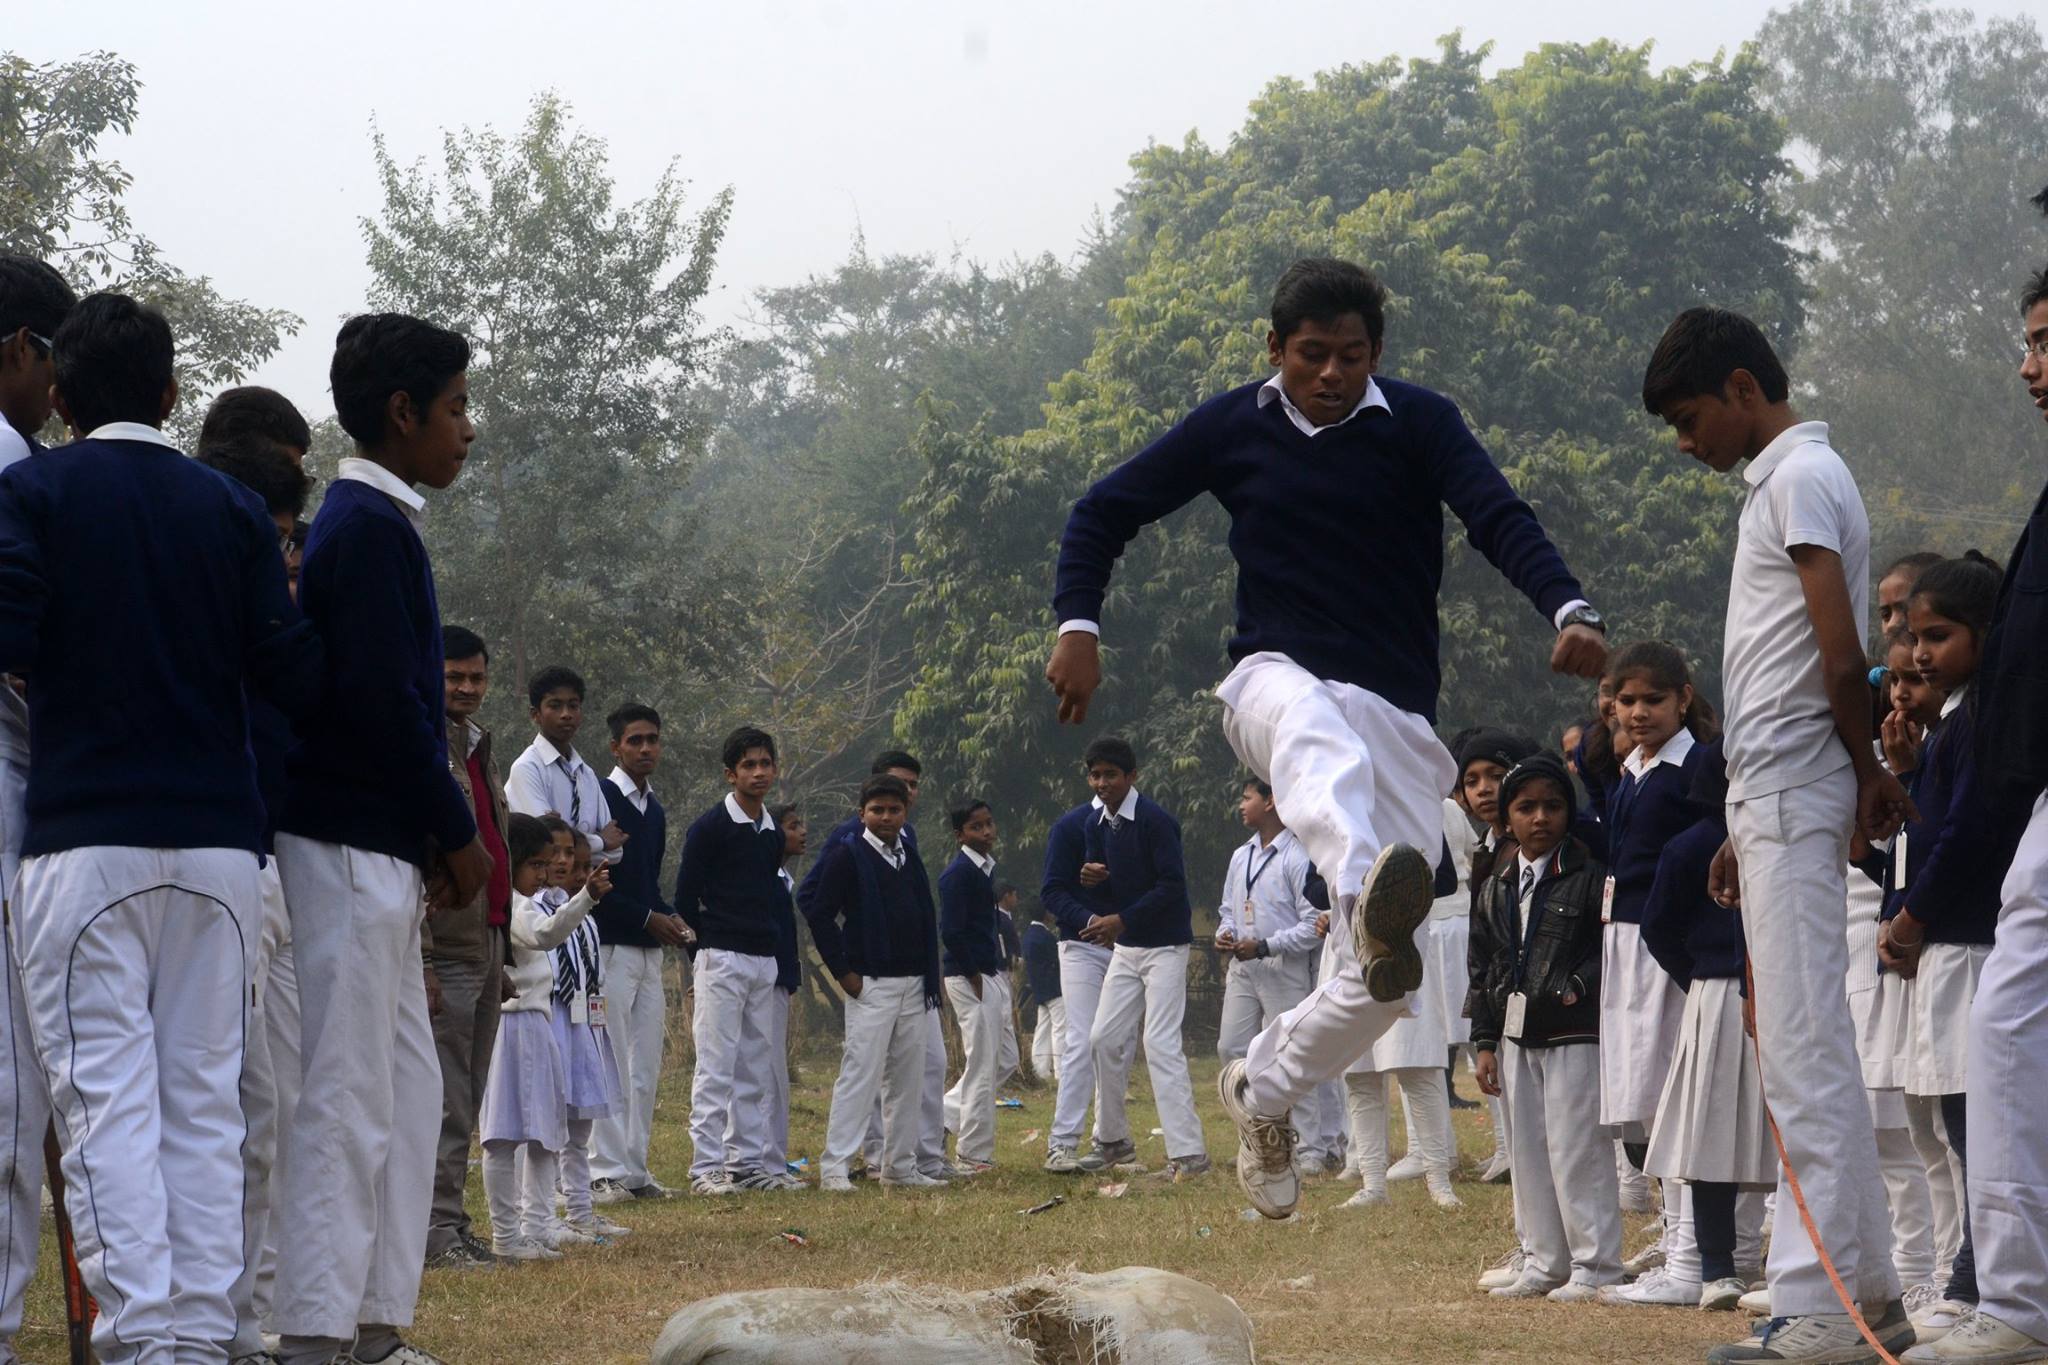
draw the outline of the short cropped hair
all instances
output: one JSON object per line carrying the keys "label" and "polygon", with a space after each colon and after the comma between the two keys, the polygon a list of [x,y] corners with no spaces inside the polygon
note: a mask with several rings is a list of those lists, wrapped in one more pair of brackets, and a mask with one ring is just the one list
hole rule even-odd
{"label": "short cropped hair", "polygon": [[778,827],[785,827],[791,818],[798,815],[801,803],[789,802],[768,808],[768,814]]}
{"label": "short cropped hair", "polygon": [[203,419],[197,445],[202,453],[209,447],[247,435],[263,436],[274,443],[303,452],[310,447],[312,438],[308,422],[293,403],[282,394],[270,388],[250,385],[225,389],[212,400]]}
{"label": "short cropped hair", "polygon": [[1268,782],[1255,776],[1247,776],[1241,784],[1240,791],[1244,788],[1251,788],[1257,790],[1264,799],[1271,801],[1273,797],[1273,789]]}
{"label": "short cropped hair", "polygon": [[478,634],[468,628],[457,625],[443,627],[443,652],[445,661],[463,660],[481,656],[488,665],[489,652],[485,642]]}
{"label": "short cropped hair", "polygon": [[0,340],[10,336],[24,327],[46,340],[53,338],[77,302],[75,292],[57,271],[45,262],[31,257],[0,253]]}
{"label": "short cropped hair", "polygon": [[1307,320],[1329,325],[1346,314],[1356,313],[1362,318],[1370,341],[1377,346],[1384,337],[1387,291],[1371,271],[1352,262],[1321,257],[1301,259],[1287,268],[1276,286],[1270,309],[1271,328],[1283,343]]}
{"label": "short cropped hair", "polygon": [[721,747],[721,757],[724,768],[729,771],[735,771],[748,752],[757,749],[765,750],[771,762],[779,762],[775,742],[772,736],[760,728],[749,725],[737,728],[726,737]]}
{"label": "short cropped hair", "polygon": [[[2030,275],[2022,289],[2020,300],[2020,311],[2022,315],[2030,311],[2036,304],[2048,299],[2048,266],[2043,266],[2040,270]],[[2048,198],[2048,190],[2043,190],[2043,196]]]}
{"label": "short cropped hair", "polygon": [[902,779],[891,774],[883,773],[869,776],[860,789],[858,797],[858,805],[863,808],[871,801],[881,798],[893,798],[908,807],[910,800],[909,787]]}
{"label": "short cropped hair", "polygon": [[558,665],[543,668],[533,674],[529,681],[528,692],[530,708],[537,710],[546,696],[552,692],[565,689],[573,691],[580,702],[586,695],[585,681],[572,669]]}
{"label": "short cropped hair", "polygon": [[973,818],[977,811],[991,809],[986,801],[971,798],[951,808],[948,815],[952,830],[957,834],[963,831],[965,827]]}
{"label": "short cropped hair", "polygon": [[622,739],[627,727],[635,723],[651,723],[658,732],[662,724],[660,716],[654,708],[640,703],[627,703],[615,709],[607,718],[607,725],[613,742]]}
{"label": "short cropped hair", "polygon": [[894,769],[901,769],[922,776],[922,767],[918,760],[905,750],[889,750],[877,755],[870,767],[870,774],[882,774]]}
{"label": "short cropped hair", "polygon": [[373,447],[383,440],[386,408],[393,393],[404,392],[423,411],[470,365],[470,343],[460,334],[400,313],[378,313],[353,316],[340,327],[330,368],[330,382],[337,418],[344,431],[361,446]]}
{"label": "short cropped hair", "polygon": [[1134,748],[1128,741],[1116,736],[1103,736],[1096,739],[1087,746],[1083,758],[1085,768],[1091,768],[1100,763],[1107,763],[1126,773],[1136,772],[1138,766]]}
{"label": "short cropped hair", "polygon": [[1642,391],[1643,406],[1653,415],[1661,416],[1669,405],[1700,396],[1720,396],[1734,371],[1745,370],[1755,378],[1767,402],[1783,402],[1789,396],[1789,379],[1780,359],[1756,323],[1728,309],[1697,307],[1682,312],[1664,331],[1646,367]]}
{"label": "short cropped hair", "polygon": [[163,397],[173,380],[174,341],[165,315],[121,293],[103,292],[88,296],[72,309],[54,336],[55,384],[77,429],[86,433],[108,423],[126,421],[155,426],[163,419]]}
{"label": "short cropped hair", "polygon": [[295,522],[303,513],[314,481],[280,443],[253,432],[244,432],[225,440],[202,442],[196,458],[201,463],[231,477],[251,489],[263,501],[267,512],[273,516],[289,515]]}

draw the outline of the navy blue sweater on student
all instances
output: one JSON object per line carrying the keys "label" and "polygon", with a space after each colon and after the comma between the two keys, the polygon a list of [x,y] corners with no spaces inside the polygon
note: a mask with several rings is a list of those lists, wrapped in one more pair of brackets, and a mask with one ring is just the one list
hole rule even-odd
{"label": "navy blue sweater on student", "polygon": [[386,493],[357,479],[341,478],[330,485],[308,535],[300,576],[300,604],[325,641],[330,684],[328,704],[299,724],[299,743],[290,754],[280,832],[425,864],[435,849],[456,850],[477,837],[473,808],[449,771],[446,747],[445,686],[438,606],[429,558],[415,526]]}
{"label": "navy blue sweater on student", "polygon": [[1976,750],[1976,711],[1968,699],[1943,718],[1926,743],[1911,793],[1921,819],[1907,837],[1907,883],[1903,896],[1887,896],[1887,918],[1902,906],[1924,925],[1928,943],[1992,944],[2002,903],[2001,891],[2008,864],[1972,863],[1952,866],[1956,859],[1969,856],[1963,826],[1972,816],[1956,799],[1968,778]]}
{"label": "navy blue sweater on student", "polygon": [[19,460],[0,474],[0,670],[25,677],[32,738],[23,853],[42,854],[86,846],[262,849],[266,817],[258,788],[245,686],[298,716],[321,707],[324,671],[320,639],[290,602],[275,530],[258,499],[240,484],[160,443],[130,439],[86,440]]}
{"label": "navy blue sweater on student", "polygon": [[612,890],[592,913],[602,943],[644,948],[661,946],[646,927],[650,914],[674,914],[672,907],[661,897],[661,865],[666,843],[666,821],[664,808],[650,790],[645,815],[608,778],[602,784],[611,817],[628,837],[611,871]]}
{"label": "navy blue sweater on student", "polygon": [[941,873],[938,886],[940,937],[943,949],[942,971],[946,976],[996,974],[1004,969],[1005,955],[993,882],[962,849]]}
{"label": "navy blue sweater on student", "polygon": [[697,936],[696,952],[707,948],[777,959],[779,986],[792,993],[799,984],[790,898],[779,876],[784,850],[784,831],[774,827],[757,829],[751,822],[734,819],[724,800],[700,816],[685,833],[673,905]]}
{"label": "navy blue sweater on student", "polygon": [[1058,938],[1054,929],[1045,923],[1034,921],[1026,926],[1021,937],[1027,984],[1034,998],[1043,1005],[1062,997],[1058,952]]}
{"label": "navy blue sweater on student", "polygon": [[1618,923],[1640,923],[1667,842],[1699,820],[1699,812],[1689,796],[1693,781],[1708,753],[1704,745],[1693,744],[1679,763],[1657,763],[1639,781],[1626,771],[1609,790],[1604,855],[1615,882],[1611,920]]}
{"label": "navy blue sweater on student", "polygon": [[[824,865],[824,855],[835,845],[859,840],[865,828],[858,812],[841,820],[829,830],[822,841],[814,845],[816,852],[811,866],[797,887],[794,898],[797,912],[808,919],[821,882]],[[914,827],[906,823],[900,836],[904,844],[915,853],[919,849]]]}
{"label": "navy blue sweater on student", "polygon": [[1744,975],[1746,945],[1738,909],[1717,904],[1707,892],[1712,860],[1727,838],[1725,822],[1717,816],[1706,816],[1671,838],[1662,852],[1653,882],[1641,906],[1640,931],[1645,948],[1682,989],[1696,979],[1739,978]]}
{"label": "navy blue sweater on student", "polygon": [[[1054,823],[1048,834],[1041,900],[1060,925],[1062,940],[1078,940],[1091,916],[1121,915],[1125,926],[1117,944],[1134,948],[1166,947],[1192,943],[1191,907],[1186,888],[1181,832],[1177,820],[1156,803],[1141,793],[1133,816],[1113,832],[1093,803],[1073,808]],[[1082,864],[1100,862],[1110,870],[1108,880],[1094,888],[1083,888],[1078,878]]]}
{"label": "navy blue sweater on student", "polygon": [[1264,650],[1282,653],[1317,677],[1361,686],[1403,709],[1434,721],[1440,681],[1437,597],[1442,574],[1444,505],[1461,519],[1472,542],[1548,619],[1583,593],[1527,504],[1515,494],[1448,398],[1411,384],[1379,378],[1390,412],[1370,409],[1312,438],[1295,427],[1278,402],[1258,406],[1259,384],[1246,385],[1203,404],[1149,446],[1099,480],[1075,503],[1061,542],[1054,605],[1059,620],[1101,620],[1113,564],[1138,531],[1208,492],[1232,518],[1228,544],[1238,564],[1233,661]]}
{"label": "navy blue sweater on student", "polygon": [[941,1002],[937,915],[926,870],[916,851],[905,845],[905,864],[898,869],[865,838],[831,843],[821,860],[822,875],[806,916],[821,960],[836,978],[851,972],[864,978],[921,977],[925,1006],[936,1009]]}

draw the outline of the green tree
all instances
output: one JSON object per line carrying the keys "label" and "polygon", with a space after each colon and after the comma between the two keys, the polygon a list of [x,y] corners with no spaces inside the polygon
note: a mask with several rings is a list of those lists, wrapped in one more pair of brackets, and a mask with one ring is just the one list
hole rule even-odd
{"label": "green tree", "polygon": [[171,424],[174,437],[194,437],[207,393],[240,380],[302,324],[295,315],[224,297],[206,277],[189,275],[166,260],[155,243],[135,227],[122,200],[132,180],[119,163],[101,154],[100,140],[111,133],[130,133],[139,114],[140,86],[133,64],[101,51],[66,62],[34,64],[10,52],[0,54],[0,200],[0,250],[50,260],[81,292],[117,288],[164,310],[177,338],[177,373],[184,396]]}

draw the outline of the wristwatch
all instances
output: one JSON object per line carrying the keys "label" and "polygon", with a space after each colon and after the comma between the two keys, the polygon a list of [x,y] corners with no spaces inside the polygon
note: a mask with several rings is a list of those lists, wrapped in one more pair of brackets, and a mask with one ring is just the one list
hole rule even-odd
{"label": "wristwatch", "polygon": [[1605,634],[1606,626],[1604,619],[1592,606],[1588,605],[1578,607],[1564,617],[1559,626],[1559,630],[1576,625],[1583,625]]}

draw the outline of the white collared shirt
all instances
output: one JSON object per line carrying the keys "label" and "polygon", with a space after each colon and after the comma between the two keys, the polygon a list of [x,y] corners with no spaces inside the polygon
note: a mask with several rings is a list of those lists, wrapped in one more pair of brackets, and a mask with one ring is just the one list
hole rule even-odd
{"label": "white collared shirt", "polygon": [[1374,379],[1369,376],[1367,386],[1359,401],[1345,417],[1336,422],[1319,426],[1306,416],[1292,401],[1282,384],[1280,375],[1276,373],[1261,386],[1256,397],[1257,406],[1263,409],[1278,400],[1294,426],[1305,435],[1313,437],[1347,423],[1370,407],[1391,414],[1391,408]]}
{"label": "white collared shirt", "polygon": [[122,421],[104,424],[88,433],[85,438],[89,440],[122,440],[149,443],[176,450],[176,445],[157,428],[146,424]]}
{"label": "white collared shirt", "polygon": [[764,805],[761,817],[758,821],[747,815],[734,794],[729,792],[724,799],[724,806],[730,818],[736,823],[751,825],[757,830],[763,831],[777,828],[773,818]]}
{"label": "white collared shirt", "polygon": [[995,866],[994,858],[982,854],[971,848],[962,845],[962,851],[974,866],[981,872],[992,879]]}
{"label": "white collared shirt", "polygon": [[634,807],[642,816],[647,813],[649,801],[652,797],[651,784],[641,786],[619,766],[615,766],[607,779]]}
{"label": "white collared shirt", "polygon": [[[1516,889],[1517,903],[1524,904],[1528,896],[1547,876],[1549,865],[1555,856],[1555,850],[1544,855],[1542,859],[1533,861],[1518,850],[1517,855]],[[1533,882],[1529,879],[1532,868],[1535,874]],[[1527,894],[1524,887],[1530,888]]]}
{"label": "white collared shirt", "polygon": [[1697,743],[1689,730],[1682,727],[1661,747],[1655,757],[1645,759],[1642,746],[1638,745],[1623,761],[1623,768],[1640,783],[1659,764],[1681,765]]}
{"label": "white collared shirt", "polygon": [[1965,684],[1946,696],[1939,714],[1941,719],[1945,719],[1963,704],[1968,692],[1969,684]]}
{"label": "white collared shirt", "polygon": [[515,761],[505,779],[507,803],[512,812],[537,816],[553,813],[569,823],[590,845],[593,859],[604,863],[618,860],[616,852],[606,853],[601,832],[612,818],[596,772],[572,749],[565,757],[546,737],[538,736]]}
{"label": "white collared shirt", "polygon": [[416,528],[423,522],[426,503],[416,490],[385,467],[369,459],[351,456],[342,458],[338,465],[337,477],[367,484],[386,494],[400,509]]}
{"label": "white collared shirt", "polygon": [[905,852],[899,835],[898,841],[893,844],[885,844],[870,830],[863,827],[862,835],[865,841],[888,861],[893,868],[901,870],[905,863]]}
{"label": "white collared shirt", "polygon": [[[1128,821],[1135,817],[1139,796],[1138,790],[1134,787],[1130,789],[1114,814],[1119,821]],[[1098,820],[1107,822],[1110,815],[1100,797],[1095,797],[1090,804],[1099,812]]]}
{"label": "white collared shirt", "polygon": [[1273,957],[1300,957],[1320,951],[1321,942],[1314,930],[1319,912],[1304,894],[1312,864],[1294,832],[1284,828],[1270,844],[1263,844],[1256,834],[1232,853],[1219,902],[1219,929],[1238,939],[1266,939]]}

